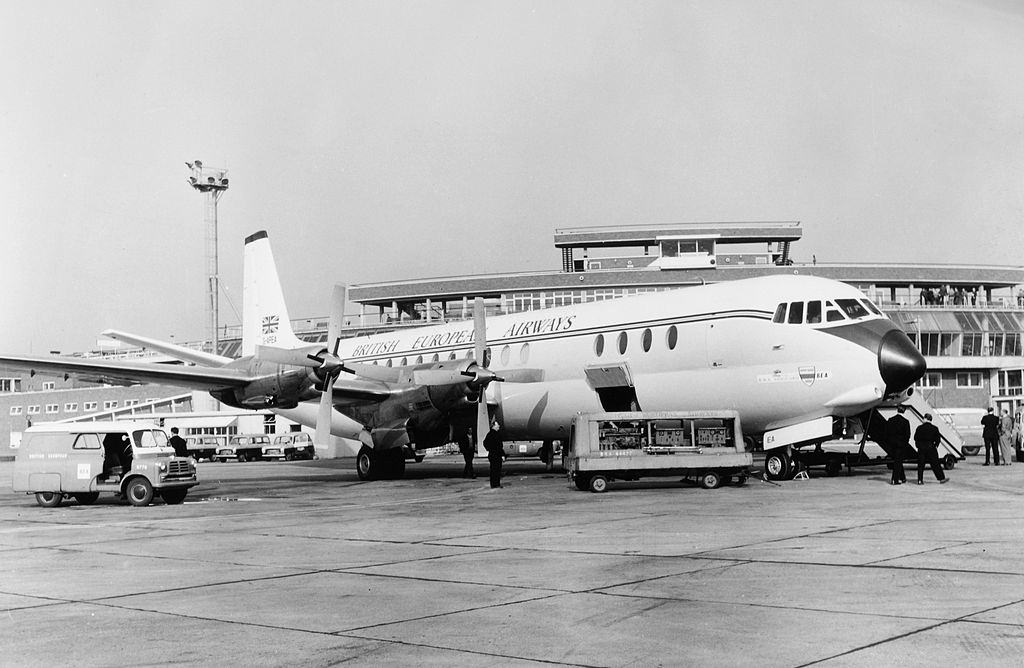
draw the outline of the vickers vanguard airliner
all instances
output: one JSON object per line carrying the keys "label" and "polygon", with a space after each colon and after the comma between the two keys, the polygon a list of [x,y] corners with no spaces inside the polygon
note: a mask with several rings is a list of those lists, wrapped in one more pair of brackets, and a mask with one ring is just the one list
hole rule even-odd
{"label": "vickers vanguard airliner", "polygon": [[829,279],[791,275],[745,279],[609,300],[484,318],[479,299],[473,320],[406,328],[370,336],[338,338],[346,294],[336,287],[327,346],[302,342],[292,331],[267,234],[261,231],[245,239],[242,358],[230,359],[111,329],[106,335],[164,352],[192,365],[170,365],[52,357],[1,356],[0,363],[20,368],[63,373],[106,382],[149,382],[204,389],[228,406],[269,409],[317,429],[317,443],[324,443],[328,433],[362,442],[355,461],[362,479],[402,475],[406,452],[441,445],[496,416],[509,439],[551,441],[566,438],[573,415],[594,411],[737,409],[746,435],[799,433],[799,427],[829,416],[857,416],[887,400],[900,399],[925,371],[925,360],[905,334],[856,288]]}

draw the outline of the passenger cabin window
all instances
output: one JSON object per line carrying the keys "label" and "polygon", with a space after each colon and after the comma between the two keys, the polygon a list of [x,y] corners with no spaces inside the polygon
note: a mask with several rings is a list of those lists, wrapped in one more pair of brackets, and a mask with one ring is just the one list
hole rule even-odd
{"label": "passenger cabin window", "polygon": [[674,324],[668,328],[666,336],[666,340],[667,346],[669,350],[674,350],[677,344],[678,338],[678,331],[676,326]]}
{"label": "passenger cabin window", "polygon": [[628,334],[624,331],[619,333],[618,340],[618,349],[620,354],[625,354],[627,349],[628,341]]}
{"label": "passenger cabin window", "polygon": [[653,335],[651,329],[645,329],[642,334],[641,344],[644,352],[649,352],[651,348],[653,339]]}
{"label": "passenger cabin window", "polygon": [[595,356],[599,357],[603,354],[604,346],[604,338],[603,334],[599,334],[595,337],[594,346]]}

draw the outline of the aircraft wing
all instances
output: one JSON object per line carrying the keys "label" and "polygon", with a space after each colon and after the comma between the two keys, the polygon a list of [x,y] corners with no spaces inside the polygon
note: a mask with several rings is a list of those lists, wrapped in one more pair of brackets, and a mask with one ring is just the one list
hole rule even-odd
{"label": "aircraft wing", "polygon": [[393,389],[383,381],[354,377],[343,373],[334,383],[332,395],[334,405],[362,405],[382,402],[393,394]]}
{"label": "aircraft wing", "polygon": [[19,356],[0,356],[0,365],[32,372],[43,372],[53,374],[65,374],[90,381],[121,385],[143,383],[150,383],[183,387],[202,390],[211,390],[242,387],[257,379],[241,369],[196,367],[173,364],[158,364],[144,362],[50,356],[49,357]]}
{"label": "aircraft wing", "polygon": [[166,342],[117,330],[109,329],[101,333],[106,337],[140,347],[158,351],[176,359],[208,367],[221,367],[232,361],[232,358],[225,357],[200,351]]}

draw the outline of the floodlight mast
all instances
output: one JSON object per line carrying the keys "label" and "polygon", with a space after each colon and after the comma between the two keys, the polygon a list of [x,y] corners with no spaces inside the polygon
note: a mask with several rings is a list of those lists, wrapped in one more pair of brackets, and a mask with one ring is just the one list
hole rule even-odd
{"label": "floodlight mast", "polygon": [[217,204],[220,197],[228,188],[229,182],[226,169],[204,167],[200,160],[185,163],[191,172],[189,183],[197,191],[205,194],[205,206],[207,281],[208,338],[210,350],[213,354],[219,354],[219,285],[217,223]]}

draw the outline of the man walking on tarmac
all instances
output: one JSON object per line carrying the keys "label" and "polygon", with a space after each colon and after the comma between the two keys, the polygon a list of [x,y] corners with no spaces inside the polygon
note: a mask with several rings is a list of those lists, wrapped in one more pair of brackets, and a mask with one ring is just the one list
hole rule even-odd
{"label": "man walking on tarmac", "polygon": [[941,484],[948,482],[938,458],[937,448],[940,441],[940,434],[938,429],[932,422],[932,416],[929,412],[924,415],[925,421],[915,429],[914,438],[918,452],[917,485],[923,485],[923,474],[926,461],[930,465],[936,478]]}
{"label": "man walking on tarmac", "polygon": [[909,442],[911,433],[909,421],[902,415],[906,410],[906,406],[900,404],[897,408],[897,414],[893,416],[885,423],[885,436],[887,444],[890,448],[893,461],[891,484],[898,485],[906,482],[905,470],[903,462],[905,454],[910,448]]}
{"label": "man walking on tarmac", "polygon": [[475,453],[475,447],[470,438],[468,432],[459,437],[458,443],[459,449],[464,459],[465,464],[462,477],[475,479],[476,477],[473,465],[473,461]]}
{"label": "man walking on tarmac", "polygon": [[503,441],[499,432],[501,427],[499,422],[495,419],[492,424],[490,429],[484,439],[483,443],[488,455],[488,459],[490,467],[490,488],[500,488],[502,461],[504,456]]}
{"label": "man walking on tarmac", "polygon": [[172,427],[171,430],[172,435],[168,441],[169,445],[174,449],[176,457],[188,457],[188,453],[187,444],[185,440],[179,436],[179,429],[176,427]]}

